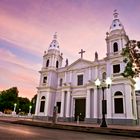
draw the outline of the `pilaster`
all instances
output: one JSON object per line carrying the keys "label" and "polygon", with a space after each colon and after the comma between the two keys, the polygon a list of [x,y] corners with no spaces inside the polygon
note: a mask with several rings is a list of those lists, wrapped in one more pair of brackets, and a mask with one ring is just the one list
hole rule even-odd
{"label": "pilaster", "polygon": [[39,111],[39,107],[40,97],[39,91],[37,94],[37,99],[35,111],[35,115],[38,115]]}
{"label": "pilaster", "polygon": [[70,102],[71,100],[70,91],[68,91],[67,94],[66,98],[67,96],[67,101],[66,104],[67,102],[66,107],[66,117],[70,117]]}
{"label": "pilaster", "polygon": [[125,94],[124,98],[126,109],[125,107],[126,115],[127,120],[128,119],[132,119],[133,117],[132,108],[132,104],[131,93],[131,89],[130,85],[125,85]]}
{"label": "pilaster", "polygon": [[87,89],[86,104],[86,118],[90,118],[90,95],[91,97],[90,93],[90,89]]}
{"label": "pilaster", "polygon": [[65,99],[64,101],[65,97],[65,92],[63,90],[61,98],[61,108],[60,117],[64,117],[64,111]]}
{"label": "pilaster", "polygon": [[111,88],[107,88],[106,90],[107,102],[107,118],[111,118],[112,116],[112,108],[113,104],[112,106],[112,101]]}
{"label": "pilaster", "polygon": [[45,112],[44,111],[45,115],[45,116],[49,116],[49,94],[51,93],[47,92],[45,99],[45,110],[44,108]]}
{"label": "pilaster", "polygon": [[94,91],[94,107],[93,105],[94,109],[94,113],[93,116],[94,118],[98,118],[97,109],[98,108],[97,104],[98,100],[97,95],[97,88],[95,88]]}

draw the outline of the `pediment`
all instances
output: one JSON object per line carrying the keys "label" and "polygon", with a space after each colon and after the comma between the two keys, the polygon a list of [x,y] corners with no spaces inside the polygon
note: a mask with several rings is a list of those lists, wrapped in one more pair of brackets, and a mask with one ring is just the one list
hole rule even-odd
{"label": "pediment", "polygon": [[68,66],[67,70],[70,70],[81,69],[89,67],[93,64],[91,61],[86,60],[82,59],[78,59],[78,60],[74,62],[70,65]]}

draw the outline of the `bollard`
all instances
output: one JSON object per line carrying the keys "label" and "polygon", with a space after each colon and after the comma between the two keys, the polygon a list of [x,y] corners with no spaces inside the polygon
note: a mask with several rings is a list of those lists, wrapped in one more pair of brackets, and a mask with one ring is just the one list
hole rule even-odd
{"label": "bollard", "polygon": [[77,117],[77,124],[79,124],[79,114]]}

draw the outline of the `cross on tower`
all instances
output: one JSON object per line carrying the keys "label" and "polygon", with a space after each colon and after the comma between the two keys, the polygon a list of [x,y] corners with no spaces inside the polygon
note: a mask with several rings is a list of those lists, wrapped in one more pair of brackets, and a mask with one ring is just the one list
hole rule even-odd
{"label": "cross on tower", "polygon": [[81,51],[78,53],[81,54],[81,60],[83,57],[83,53],[85,53],[85,52],[82,48]]}
{"label": "cross on tower", "polygon": [[117,19],[118,18],[118,14],[116,9],[115,8],[114,12],[113,16],[114,14],[114,19]]}
{"label": "cross on tower", "polygon": [[57,38],[57,33],[56,31],[53,37],[54,40],[58,39]]}

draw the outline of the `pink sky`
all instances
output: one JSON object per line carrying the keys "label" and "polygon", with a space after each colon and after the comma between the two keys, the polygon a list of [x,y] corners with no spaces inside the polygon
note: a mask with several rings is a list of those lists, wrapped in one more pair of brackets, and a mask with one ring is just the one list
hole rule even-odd
{"label": "pink sky", "polygon": [[116,9],[118,10],[120,19],[125,28],[127,35],[132,39],[140,40],[140,25],[139,27],[140,19],[140,0],[132,0],[66,0],[2,0],[0,2],[0,55],[0,90],[4,90],[13,86],[17,86],[19,90],[19,95],[25,97],[32,98],[36,94],[39,81],[39,75],[38,71],[41,69],[43,52],[48,49],[48,47],[52,39],[54,32],[58,32],[58,40],[60,47],[61,52],[63,52],[64,56],[64,63],[66,58],[68,58],[70,63],[71,63],[79,58],[78,53],[80,49],[84,49],[87,52],[83,55],[85,59],[92,60],[94,59],[94,53],[96,50],[99,54],[100,59],[106,56],[106,46],[105,37],[113,18],[113,10]]}

